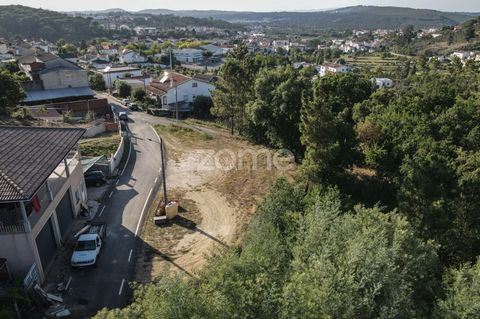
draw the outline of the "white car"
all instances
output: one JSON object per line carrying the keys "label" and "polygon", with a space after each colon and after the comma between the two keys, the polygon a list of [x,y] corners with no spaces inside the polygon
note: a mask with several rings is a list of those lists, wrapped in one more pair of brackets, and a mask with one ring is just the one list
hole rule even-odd
{"label": "white car", "polygon": [[126,106],[131,102],[128,98],[124,98],[126,99],[122,99],[122,103]]}
{"label": "white car", "polygon": [[86,233],[79,236],[73,253],[71,259],[71,263],[72,267],[83,267],[92,266],[97,264],[98,257],[101,250],[104,239],[106,235],[106,225],[102,223],[92,225]]}

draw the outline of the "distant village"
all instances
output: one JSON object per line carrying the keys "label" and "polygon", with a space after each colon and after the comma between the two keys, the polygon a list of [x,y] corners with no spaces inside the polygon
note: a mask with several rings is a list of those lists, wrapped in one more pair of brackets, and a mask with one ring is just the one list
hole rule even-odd
{"label": "distant village", "polygon": [[[35,116],[59,116],[65,109],[85,110],[95,110],[101,117],[108,113],[108,102],[95,99],[95,92],[89,87],[88,76],[94,73],[102,77],[106,89],[114,93],[118,81],[125,82],[133,90],[142,88],[155,103],[149,107],[153,110],[170,112],[179,105],[182,112],[192,111],[192,104],[197,96],[209,96],[214,87],[217,69],[223,64],[226,57],[240,41],[245,43],[250,52],[265,55],[297,53],[295,59],[291,59],[294,68],[313,68],[319,78],[328,74],[353,72],[356,67],[347,63],[340,55],[351,56],[361,54],[365,55],[385,52],[393,36],[402,32],[397,30],[353,30],[347,37],[330,39],[322,42],[299,38],[291,39],[281,39],[259,31],[239,32],[231,37],[219,37],[220,29],[193,26],[181,28],[201,34],[211,34],[216,31],[216,37],[209,40],[176,38],[172,37],[162,38],[158,36],[159,30],[153,27],[141,26],[130,27],[129,18],[113,19],[109,16],[95,16],[94,19],[99,21],[106,29],[127,29],[133,31],[135,35],[128,38],[111,40],[103,39],[87,44],[82,48],[73,48],[72,52],[67,52],[57,44],[42,40],[37,41],[14,39],[0,39],[0,64],[5,65],[11,63],[16,64],[25,77],[22,83],[26,96],[22,104],[31,109]],[[441,63],[449,63],[457,59],[464,64],[470,60],[480,61],[480,52],[472,51],[456,51],[447,56],[443,55],[430,57]],[[378,88],[394,86],[392,79],[375,76],[372,80]],[[439,30],[432,28],[417,33],[416,38],[440,36]],[[329,59],[304,59],[305,56],[315,56],[316,52],[328,52],[332,53]],[[37,109],[41,106],[60,111],[53,114],[39,114]]]}

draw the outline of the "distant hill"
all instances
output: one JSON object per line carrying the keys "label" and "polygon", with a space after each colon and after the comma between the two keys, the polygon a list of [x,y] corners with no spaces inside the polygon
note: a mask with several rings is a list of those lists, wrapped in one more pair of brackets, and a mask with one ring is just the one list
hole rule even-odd
{"label": "distant hill", "polygon": [[[125,35],[130,31],[114,31],[106,30],[90,17],[75,16],[63,13],[17,5],[9,5],[5,6],[0,6],[0,37],[11,38],[17,36],[30,39],[44,39],[54,42],[60,39],[64,39],[70,42],[74,42],[91,39],[97,37],[108,37],[118,35]],[[121,9],[108,9],[94,14],[113,15],[121,14],[130,16],[130,23],[132,27],[139,25],[158,28],[160,30],[170,30],[176,27],[197,26],[213,27],[230,30],[238,30],[242,28],[232,24],[224,20],[208,19],[204,19],[192,17],[181,17],[170,15],[158,15],[136,14],[130,13]],[[89,13],[82,12],[84,15]]]}
{"label": "distant hill", "polygon": [[104,14],[120,12],[118,13],[124,13],[129,12],[125,10],[120,8],[109,8],[111,9],[99,10],[82,11],[78,11],[66,12],[67,13],[72,13],[91,14]]}
{"label": "distant hill", "polygon": [[251,23],[262,23],[273,27],[303,29],[307,30],[322,29],[351,29],[356,28],[375,29],[379,28],[390,29],[401,28],[407,25],[413,25],[418,28],[432,27],[436,27],[459,24],[471,18],[472,14],[462,13],[443,12],[434,10],[396,7],[361,6],[355,6],[338,9],[314,12],[244,12],[208,10],[204,11],[194,10],[188,10],[178,11],[162,9],[152,9],[139,11],[139,13],[160,14],[171,14],[179,16],[193,16],[191,17],[222,19],[230,22]]}
{"label": "distant hill", "polygon": [[38,39],[45,39],[51,41],[62,39],[69,41],[77,41],[89,39],[98,36],[105,36],[106,32],[90,19],[79,17],[72,17],[65,14],[53,11],[38,9],[17,5],[9,5],[7,6],[0,6],[0,36],[10,38],[16,36],[23,38]]}

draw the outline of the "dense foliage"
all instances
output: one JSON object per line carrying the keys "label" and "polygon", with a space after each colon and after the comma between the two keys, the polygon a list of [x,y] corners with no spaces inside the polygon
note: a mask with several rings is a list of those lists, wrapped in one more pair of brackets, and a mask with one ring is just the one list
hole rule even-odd
{"label": "dense foliage", "polygon": [[25,96],[25,93],[19,83],[12,74],[8,71],[4,69],[0,68],[0,115],[9,115],[13,111],[14,111],[20,101],[22,101]]}
{"label": "dense foliage", "polygon": [[446,295],[445,299],[440,299],[435,310],[436,318],[457,319],[477,318],[480,313],[480,261],[475,264],[473,265],[466,265],[458,269],[452,269],[447,272],[444,279],[444,283],[446,290]]}
{"label": "dense foliage", "polygon": [[278,148],[287,148],[296,154],[301,170],[294,186],[282,180],[277,183],[251,222],[242,245],[217,252],[207,268],[195,279],[164,276],[153,284],[138,287],[134,304],[123,310],[100,313],[99,318],[127,317],[152,318],[312,318],[473,318],[478,313],[480,236],[480,103],[478,90],[480,86],[479,63],[471,60],[464,65],[457,60],[445,67],[438,60],[404,59],[391,71],[395,76],[395,86],[390,89],[376,89],[371,80],[375,72],[359,69],[352,73],[313,78],[313,69],[292,69],[288,55],[254,56],[241,44],[226,59],[214,92],[212,114],[231,125],[232,134],[236,131],[255,142]]}
{"label": "dense foliage", "polygon": [[63,38],[69,41],[79,41],[85,39],[89,39],[100,36],[105,36],[108,34],[98,24],[91,19],[76,17],[72,17],[62,13],[22,6],[11,5],[9,6],[0,6],[0,36],[11,38],[18,35],[22,38],[39,39],[43,39],[55,42],[56,41]]}
{"label": "dense foliage", "polygon": [[448,12],[442,12],[433,10],[396,7],[364,6],[353,6],[332,10],[313,12],[245,12],[201,10],[194,11],[190,10],[179,11],[163,10],[143,10],[142,13],[165,14],[175,14],[181,16],[204,18],[210,17],[235,22],[241,21],[247,23],[262,21],[262,24],[272,28],[277,32],[314,32],[323,29],[335,29],[339,30],[352,29],[394,29],[409,25],[414,25],[419,28],[429,28],[435,26],[441,26],[458,24],[469,19],[467,14]]}
{"label": "dense foliage", "polygon": [[132,89],[130,85],[127,82],[123,81],[116,81],[115,83],[115,87],[119,96],[123,98],[128,98],[130,97],[132,93]]}
{"label": "dense foliage", "polygon": [[402,318],[425,317],[432,312],[432,298],[439,284],[437,259],[434,246],[421,240],[406,220],[395,213],[386,213],[377,208],[369,209],[359,206],[350,211],[343,210],[339,192],[331,188],[316,188],[305,197],[300,187],[296,187],[281,179],[275,185],[249,226],[242,250],[232,248],[211,259],[211,265],[195,279],[181,279],[177,277],[166,275],[154,283],[137,288],[134,303],[126,309],[100,312],[96,318],[311,318]]}
{"label": "dense foliage", "polygon": [[106,84],[104,79],[102,75],[97,73],[92,73],[94,74],[90,74],[88,78],[90,88],[97,91],[105,91],[106,89]]}

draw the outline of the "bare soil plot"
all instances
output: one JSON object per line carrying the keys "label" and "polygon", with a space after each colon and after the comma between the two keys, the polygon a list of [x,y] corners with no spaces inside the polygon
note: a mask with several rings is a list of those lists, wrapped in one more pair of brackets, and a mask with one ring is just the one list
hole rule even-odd
{"label": "bare soil plot", "polygon": [[[164,140],[167,148],[167,186],[169,199],[178,199],[181,209],[179,218],[165,227],[158,227],[153,222],[153,218],[163,197],[162,189],[157,195],[147,216],[141,237],[144,243],[142,250],[137,258],[136,281],[148,282],[166,271],[178,271],[192,276],[205,265],[206,257],[216,247],[225,247],[239,243],[244,229],[258,204],[263,198],[273,182],[280,176],[291,176],[296,169],[292,159],[288,157],[276,156],[274,151],[250,143],[241,138],[227,134],[225,130],[210,128],[206,131],[201,127],[183,125],[182,127],[166,126],[156,126],[157,130]],[[274,165],[280,161],[282,165]]]}

